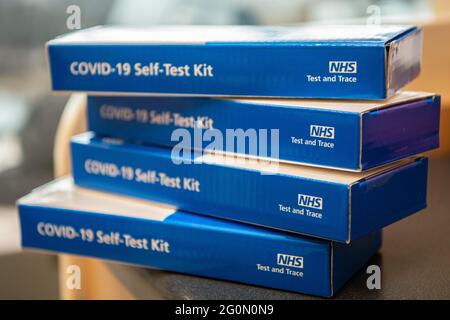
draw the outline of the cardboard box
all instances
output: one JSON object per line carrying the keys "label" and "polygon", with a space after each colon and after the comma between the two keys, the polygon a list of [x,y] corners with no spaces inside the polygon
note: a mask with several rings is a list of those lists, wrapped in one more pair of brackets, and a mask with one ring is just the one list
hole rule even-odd
{"label": "cardboard box", "polygon": [[293,97],[361,99],[385,99],[416,77],[420,70],[422,35],[420,28],[408,26],[382,26],[378,25],[352,26],[320,26],[265,27],[253,26],[198,26],[156,27],[141,29],[117,27],[98,27],[80,31],[56,38],[47,44],[53,91],[81,91],[103,93],[174,94],[179,95]]}
{"label": "cardboard box", "polygon": [[[386,101],[375,101],[271,99],[232,99],[178,98],[156,97],[112,97],[92,96],[88,97],[88,128],[98,134],[169,147],[179,146],[184,143],[190,148],[219,150],[229,153],[245,152],[249,155],[264,158],[272,157],[288,162],[327,167],[358,172],[439,147],[440,97],[429,93],[415,92],[402,92]],[[183,141],[185,130],[192,139]],[[220,136],[213,143],[207,136]]]}
{"label": "cardboard box", "polygon": [[182,210],[294,232],[331,240],[347,242],[359,238],[426,207],[427,158],[415,158],[360,173],[354,173],[288,164],[272,163],[244,158],[210,154],[178,153],[169,149],[129,144],[113,138],[100,139],[89,132],[75,137],[72,141],[72,166],[75,183],[83,187],[143,198],[173,205]]}
{"label": "cardboard box", "polygon": [[74,188],[71,179],[63,179],[47,184],[18,201],[23,247],[85,256],[197,275],[328,297],[333,295],[380,247],[381,236],[379,231],[349,245],[313,239],[222,220],[190,214],[158,204]]}

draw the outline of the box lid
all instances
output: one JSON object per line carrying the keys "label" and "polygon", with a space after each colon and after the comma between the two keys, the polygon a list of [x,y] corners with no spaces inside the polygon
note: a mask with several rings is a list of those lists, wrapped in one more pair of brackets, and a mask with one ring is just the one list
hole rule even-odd
{"label": "box lid", "polygon": [[95,27],[67,34],[50,41],[48,45],[70,44],[74,43],[79,44],[125,44],[129,43],[150,44],[211,44],[224,42],[239,43],[252,43],[259,42],[278,43],[338,42],[359,45],[383,45],[418,29],[414,26],[386,25],[307,25],[305,26],[159,26],[143,28],[117,27],[113,26],[105,27]]}

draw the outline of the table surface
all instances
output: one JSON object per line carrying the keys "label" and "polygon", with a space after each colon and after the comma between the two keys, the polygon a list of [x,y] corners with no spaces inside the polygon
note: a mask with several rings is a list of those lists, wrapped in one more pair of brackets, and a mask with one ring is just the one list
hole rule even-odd
{"label": "table surface", "polygon": [[[367,279],[366,266],[359,272],[335,295],[334,299],[450,299],[450,159],[432,159],[430,163],[428,193],[428,208],[413,216],[387,227],[383,232],[383,246],[380,252],[369,261],[367,265],[375,264],[380,266],[382,278],[382,288],[378,290],[368,290],[366,284]],[[143,299],[163,298],[172,299],[317,299],[316,297],[217,280],[202,278],[175,273],[128,266],[108,262],[108,267],[136,298]]]}

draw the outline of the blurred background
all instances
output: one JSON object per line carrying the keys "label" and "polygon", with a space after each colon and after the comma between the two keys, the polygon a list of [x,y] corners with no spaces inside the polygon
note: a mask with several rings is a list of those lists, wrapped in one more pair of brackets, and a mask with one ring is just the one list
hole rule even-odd
{"label": "blurred background", "polygon": [[336,23],[410,23],[423,25],[425,30],[424,58],[421,76],[411,84],[408,88],[441,93],[443,97],[442,128],[442,148],[431,155],[438,158],[449,153],[450,95],[450,0],[360,0],[286,0],[280,1],[258,0],[227,0],[217,1],[195,0],[110,0],[83,1],[49,0],[0,0],[0,298],[36,298],[45,299],[58,298],[58,282],[56,256],[20,252],[17,220],[14,205],[17,199],[35,187],[50,180],[53,175],[52,150],[56,128],[68,96],[50,94],[44,44],[48,40],[67,32],[67,8],[73,4],[81,9],[81,28],[102,24],[122,24],[143,26],[158,24],[257,24]]}

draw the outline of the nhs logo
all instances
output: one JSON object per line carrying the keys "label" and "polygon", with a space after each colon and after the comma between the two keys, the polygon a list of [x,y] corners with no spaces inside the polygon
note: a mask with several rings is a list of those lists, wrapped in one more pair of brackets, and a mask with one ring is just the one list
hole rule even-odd
{"label": "nhs logo", "polygon": [[281,266],[284,266],[298,268],[302,269],[303,267],[303,257],[299,256],[290,255],[278,253],[277,256],[277,264]]}
{"label": "nhs logo", "polygon": [[357,62],[355,61],[329,61],[329,73],[357,73]]}
{"label": "nhs logo", "polygon": [[301,206],[315,209],[319,209],[321,210],[323,206],[323,200],[321,197],[317,197],[303,194],[298,194],[298,205]]}
{"label": "nhs logo", "polygon": [[333,127],[324,126],[316,125],[311,125],[310,128],[310,136],[312,137],[325,138],[330,139],[334,139],[335,128]]}

